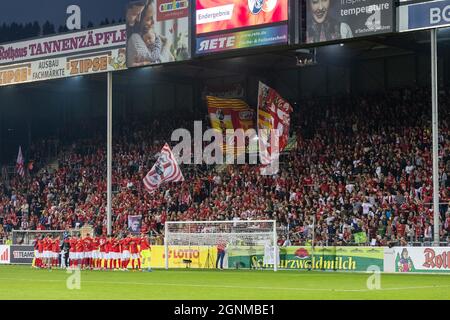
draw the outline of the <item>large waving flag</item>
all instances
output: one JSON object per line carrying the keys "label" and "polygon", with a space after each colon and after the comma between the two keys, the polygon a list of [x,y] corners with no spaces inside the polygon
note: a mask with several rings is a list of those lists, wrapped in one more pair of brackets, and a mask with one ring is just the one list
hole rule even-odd
{"label": "large waving flag", "polygon": [[25,173],[24,166],[24,159],[22,153],[21,146],[19,146],[19,150],[17,159],[16,164],[16,170],[19,176],[24,177]]}
{"label": "large waving flag", "polygon": [[227,99],[208,96],[207,95],[208,111],[211,121],[211,126],[215,129],[221,130],[228,129],[237,129],[241,128],[245,130],[254,128],[253,111],[245,102],[239,99]]}
{"label": "large waving flag", "polygon": [[180,182],[184,181],[184,178],[180,168],[167,142],[162,149],[158,158],[156,162],[152,168],[143,180],[144,186],[149,193],[153,193],[162,183],[167,182]]}
{"label": "large waving flag", "polygon": [[[259,84],[258,99],[258,111],[257,122],[260,150],[265,150],[267,151],[265,163],[272,162],[274,157],[278,157],[281,152],[288,146],[290,125],[290,115],[293,110],[292,106],[278,94],[275,90],[260,82]],[[278,154],[274,154],[270,142],[271,140],[269,136],[263,136],[273,129],[278,131],[279,138],[278,147]]]}
{"label": "large waving flag", "polygon": [[[234,130],[241,129],[245,131],[249,129],[254,129],[254,122],[253,118],[254,112],[245,102],[239,99],[227,99],[207,96],[208,110],[212,128],[221,132],[225,137],[226,129],[230,129]],[[239,154],[241,152],[245,152],[245,147],[242,149],[235,147],[235,154]],[[227,152],[227,146],[226,143],[223,147],[223,153]],[[227,141],[227,144],[231,144],[233,141]]]}

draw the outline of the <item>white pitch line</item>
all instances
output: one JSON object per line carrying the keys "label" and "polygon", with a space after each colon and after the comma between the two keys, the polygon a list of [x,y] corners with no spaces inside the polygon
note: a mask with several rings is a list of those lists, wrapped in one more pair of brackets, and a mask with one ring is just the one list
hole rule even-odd
{"label": "white pitch line", "polygon": [[[450,285],[415,286],[411,287],[385,288],[377,289],[373,290],[369,289],[336,289],[318,288],[284,287],[250,286],[214,285],[201,284],[167,283],[137,282],[101,281],[82,280],[81,283],[96,283],[107,284],[130,285],[159,286],[191,287],[210,288],[244,289],[273,290],[310,291],[318,291],[341,292],[358,292],[391,291],[419,289],[444,288],[449,288]],[[0,278],[0,280],[26,281],[33,282],[64,282],[64,280],[53,280],[13,278]]]}

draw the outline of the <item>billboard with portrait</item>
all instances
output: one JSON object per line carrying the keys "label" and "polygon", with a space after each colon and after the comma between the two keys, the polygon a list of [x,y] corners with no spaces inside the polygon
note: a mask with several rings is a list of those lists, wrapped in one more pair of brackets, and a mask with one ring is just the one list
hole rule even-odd
{"label": "billboard with portrait", "polygon": [[142,215],[131,215],[129,216],[128,217],[128,232],[135,234],[141,233],[140,232],[142,224]]}
{"label": "billboard with portrait", "polygon": [[304,18],[304,24],[301,22],[304,31],[303,38],[303,43],[315,43],[375,35],[387,33],[395,31],[394,19],[395,11],[393,0],[304,0],[301,10],[306,14],[299,16]]}
{"label": "billboard with portrait", "polygon": [[196,33],[201,34],[256,26],[286,21],[288,20],[288,0],[196,0]]}
{"label": "billboard with portrait", "polygon": [[134,67],[151,65],[186,60],[190,58],[190,1],[186,0],[142,0],[129,3],[126,10],[127,48],[127,67]]}

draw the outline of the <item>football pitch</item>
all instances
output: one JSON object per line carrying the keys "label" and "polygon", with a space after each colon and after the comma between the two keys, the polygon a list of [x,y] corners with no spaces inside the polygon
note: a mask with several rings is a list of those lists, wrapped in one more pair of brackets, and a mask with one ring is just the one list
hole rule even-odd
{"label": "football pitch", "polygon": [[285,271],[225,270],[153,270],[153,272],[83,271],[79,273],[79,289],[68,289],[67,281],[70,287],[76,287],[77,280],[64,270],[37,270],[27,266],[0,266],[0,300],[25,299],[55,299],[94,300],[98,299],[165,300],[257,300],[272,299],[276,300],[293,299],[297,300],[310,299],[324,300],[329,299],[450,299],[450,275],[384,274],[380,275],[380,289],[370,290],[366,285],[371,274],[364,274],[312,271]]}

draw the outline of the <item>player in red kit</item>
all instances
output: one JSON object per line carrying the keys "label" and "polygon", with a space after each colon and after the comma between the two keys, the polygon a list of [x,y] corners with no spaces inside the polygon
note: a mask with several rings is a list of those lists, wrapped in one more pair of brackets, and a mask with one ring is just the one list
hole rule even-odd
{"label": "player in red kit", "polygon": [[108,240],[105,236],[101,236],[99,239],[99,246],[100,254],[99,265],[98,267],[103,270],[106,270],[108,266],[107,261],[108,263],[108,255],[107,246]]}
{"label": "player in red kit", "polygon": [[105,246],[106,253],[107,259],[107,263],[106,267],[110,269],[111,271],[113,268],[114,255],[113,248],[113,240],[112,236],[109,236]]}
{"label": "player in red kit", "polygon": [[82,265],[83,263],[84,268],[88,268],[92,269],[92,263],[91,265],[92,259],[92,242],[93,240],[89,233],[88,233],[84,239],[83,238],[84,250],[84,257]]}
{"label": "player in red kit", "polygon": [[83,267],[82,263],[84,259],[84,242],[82,238],[78,238],[76,242],[75,248],[76,252],[76,266]]}
{"label": "player in red kit", "polygon": [[35,263],[35,267],[42,268],[43,264],[43,260],[44,244],[44,236],[40,236],[42,237],[37,241],[37,253]]}
{"label": "player in red kit", "polygon": [[[134,271],[136,266],[139,271],[141,268],[141,263],[139,249],[138,244],[139,246],[140,240],[140,239],[136,237],[131,237],[130,235],[130,250],[132,262],[132,268]],[[137,265],[134,263],[137,262]]]}
{"label": "player in red kit", "polygon": [[51,250],[52,254],[51,259],[51,267],[58,267],[60,248],[60,243],[59,236],[57,235],[55,235],[53,240],[51,242]]}
{"label": "player in red kit", "polygon": [[121,258],[122,260],[121,267],[123,271],[128,271],[128,265],[131,257],[130,250],[130,244],[131,238],[128,236],[118,241],[120,242],[121,251]]}
{"label": "player in red kit", "polygon": [[69,254],[69,268],[76,267],[77,265],[77,255],[76,250],[77,238],[76,236],[72,236],[69,241],[69,247],[70,245]]}
{"label": "player in red kit", "polygon": [[120,249],[121,251],[119,240],[112,237],[111,236],[110,244],[111,248],[110,253],[112,264],[112,269],[117,270],[117,268],[120,268],[121,258]]}
{"label": "player in red kit", "polygon": [[44,249],[44,267],[47,268],[51,268],[52,251],[52,240],[50,234],[48,234],[46,238],[44,240],[44,245],[43,243]]}
{"label": "player in red kit", "polygon": [[94,237],[92,242],[91,244],[92,248],[92,252],[91,269],[93,268],[95,270],[99,270],[100,253],[99,250],[100,240],[98,237]]}

